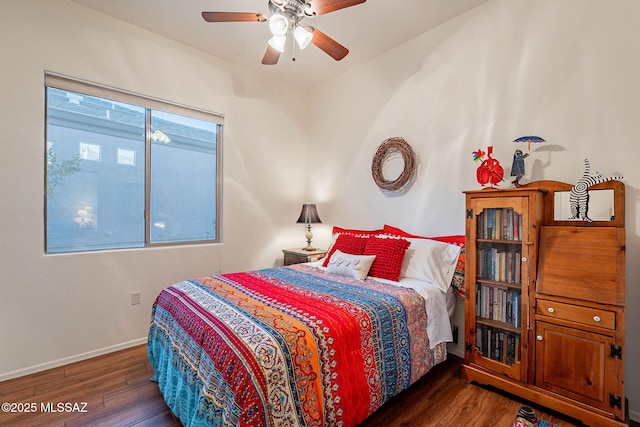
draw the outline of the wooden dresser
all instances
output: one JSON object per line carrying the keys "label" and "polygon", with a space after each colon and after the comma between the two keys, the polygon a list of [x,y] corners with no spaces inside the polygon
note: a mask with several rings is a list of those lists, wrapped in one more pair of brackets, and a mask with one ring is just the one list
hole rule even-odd
{"label": "wooden dresser", "polygon": [[490,189],[467,192],[466,233],[467,258],[465,316],[465,362],[462,368],[462,379],[491,385],[577,419],[590,426],[626,426],[626,406],[624,390],[625,306],[625,227],[624,184],[618,181],[605,182],[591,188],[589,194],[606,195],[607,206],[593,206],[593,212],[600,217],[592,222],[568,219],[570,184],[553,181],[539,181],[514,189]]}

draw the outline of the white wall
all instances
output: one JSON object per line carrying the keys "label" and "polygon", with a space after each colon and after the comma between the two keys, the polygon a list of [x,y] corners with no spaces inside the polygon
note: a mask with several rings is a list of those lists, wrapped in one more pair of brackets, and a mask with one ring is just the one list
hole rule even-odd
{"label": "white wall", "polygon": [[[0,201],[0,380],[146,340],[151,304],[160,289],[174,282],[199,275],[269,266],[282,262],[281,248],[302,245],[304,230],[294,224],[302,203],[306,201],[305,182],[291,177],[305,175],[306,97],[282,83],[267,79],[65,0],[3,0],[0,9]],[[44,120],[44,69],[224,114],[224,244],[51,256],[43,256]],[[130,292],[142,291],[142,305],[130,306]]]}
{"label": "white wall", "polygon": [[[640,298],[640,265],[635,261],[640,254],[639,222],[640,172],[638,168],[640,124],[640,3],[634,0],[603,2],[599,0],[531,1],[493,0],[318,88],[310,96],[311,114],[308,181],[310,198],[317,200],[325,226],[319,239],[328,244],[330,225],[376,228],[387,222],[415,233],[429,235],[464,234],[464,189],[478,189],[472,152],[492,145],[506,172],[508,181],[514,149],[523,147],[511,142],[517,137],[536,133],[549,142],[532,148],[532,155],[526,160],[527,174],[522,183],[548,178],[573,183],[581,176],[584,157],[591,160],[592,168],[606,174],[623,173],[626,182],[627,254],[626,383],[632,418],[640,421],[640,372],[634,365],[640,358],[640,312],[634,308]],[[403,196],[384,195],[375,185],[370,175],[371,159],[379,143],[392,136],[402,136],[417,150],[422,165],[416,184]],[[463,310],[458,310],[456,322],[463,331]],[[452,351],[462,355],[462,345],[450,347]]]}

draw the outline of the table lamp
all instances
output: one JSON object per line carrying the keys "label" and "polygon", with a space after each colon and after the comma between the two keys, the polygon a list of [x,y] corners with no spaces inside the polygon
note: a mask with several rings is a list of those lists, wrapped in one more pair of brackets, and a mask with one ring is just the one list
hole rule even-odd
{"label": "table lamp", "polygon": [[302,223],[306,224],[307,230],[305,235],[307,242],[307,246],[302,249],[310,252],[316,249],[310,245],[313,237],[311,230],[311,224],[316,223],[322,223],[317,211],[316,205],[309,202],[303,204],[301,213],[296,223]]}

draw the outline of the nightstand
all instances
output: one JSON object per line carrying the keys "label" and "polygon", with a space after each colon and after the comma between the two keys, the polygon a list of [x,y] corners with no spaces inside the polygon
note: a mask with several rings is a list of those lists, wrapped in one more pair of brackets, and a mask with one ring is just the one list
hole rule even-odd
{"label": "nightstand", "polygon": [[304,250],[301,248],[295,248],[289,249],[282,250],[284,257],[284,266],[295,264],[316,261],[322,258],[326,255],[327,251],[322,249],[317,249],[310,251]]}

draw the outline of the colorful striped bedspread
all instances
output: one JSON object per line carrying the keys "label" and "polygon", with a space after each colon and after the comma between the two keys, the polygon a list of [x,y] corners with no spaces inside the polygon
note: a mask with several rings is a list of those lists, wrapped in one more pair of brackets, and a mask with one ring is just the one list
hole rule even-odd
{"label": "colorful striped bedspread", "polygon": [[363,282],[329,274],[323,270],[302,264],[291,266],[199,278],[174,284],[161,292],[153,306],[148,341],[149,358],[161,391],[169,407],[185,426],[356,426],[391,397],[406,388],[446,357],[446,343],[440,343],[430,350],[424,299],[414,290],[369,279]]}

